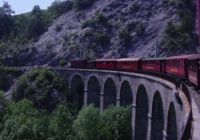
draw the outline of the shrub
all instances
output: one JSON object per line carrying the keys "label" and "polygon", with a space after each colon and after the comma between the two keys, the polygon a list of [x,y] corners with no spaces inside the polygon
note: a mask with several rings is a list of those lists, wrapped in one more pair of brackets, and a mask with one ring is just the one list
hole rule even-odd
{"label": "shrub", "polygon": [[5,113],[4,114],[4,119],[2,122],[4,126],[3,129],[0,134],[0,139],[5,140],[61,140],[68,139],[72,140],[72,126],[74,118],[71,113],[66,106],[62,105],[59,105],[55,111],[51,114],[48,113],[44,111],[40,112],[35,108],[31,101],[27,100],[22,100],[18,102],[11,102],[8,106]]}
{"label": "shrub", "polygon": [[94,32],[93,30],[87,30],[84,35],[83,41],[84,40],[86,42],[88,42],[88,47],[93,49],[96,48],[97,44],[98,45],[102,47],[108,46],[110,42],[110,37],[104,32],[99,32],[101,31],[97,32],[99,31]]}
{"label": "shrub", "polygon": [[62,58],[59,62],[59,65],[63,67],[64,66],[67,64],[67,60],[63,59]]}
{"label": "shrub", "polygon": [[7,102],[6,102],[3,91],[0,91],[0,131],[2,131],[3,127],[3,118],[6,111]]}
{"label": "shrub", "polygon": [[73,126],[75,133],[75,139],[80,140],[101,140],[98,138],[99,134],[99,129],[100,117],[99,110],[93,107],[94,106],[90,106],[82,109],[79,113],[76,120],[74,122]]}
{"label": "shrub", "polygon": [[106,33],[97,33],[95,39],[96,37],[96,41],[99,45],[103,46],[107,46],[110,42],[110,38],[107,34],[106,36]]}
{"label": "shrub", "polygon": [[73,1],[74,3],[74,8],[78,10],[81,10],[86,9],[90,7],[94,4],[96,0],[75,0]]}
{"label": "shrub", "polygon": [[127,30],[125,29],[121,29],[123,30],[119,31],[119,37],[124,46],[127,46],[131,41],[131,36]]}
{"label": "shrub", "polygon": [[170,50],[171,51],[184,52],[184,50],[192,50],[197,42],[195,36],[196,38],[195,32],[194,34],[195,26],[195,13],[194,9],[195,9],[193,1],[187,0],[178,0],[174,1],[170,0],[169,2],[173,3],[177,8],[178,13],[177,13],[180,18],[180,23],[175,23],[169,22],[165,30],[165,37],[163,41],[164,43],[164,48],[166,48]]}
{"label": "shrub", "polygon": [[97,23],[102,24],[107,24],[108,20],[108,18],[103,14],[102,13],[98,13],[95,18]]}
{"label": "shrub", "polygon": [[70,0],[60,1],[62,0],[58,0],[54,1],[50,7],[47,9],[56,16],[55,17],[59,16],[67,12],[73,8],[73,2]]}
{"label": "shrub", "polygon": [[73,126],[75,133],[75,139],[78,140],[114,140],[127,140],[131,139],[131,108],[129,107],[111,107],[105,110],[104,112],[100,113],[98,109],[93,107],[94,106],[90,106],[82,109],[79,113],[77,118],[74,122]]}
{"label": "shrub", "polygon": [[32,10],[29,23],[28,27],[28,31],[27,33],[28,39],[38,39],[39,36],[43,34],[46,30],[47,28],[47,24],[44,17],[44,13],[42,11],[39,6],[35,5],[37,6],[34,6],[33,10]]}
{"label": "shrub", "polygon": [[177,50],[187,49],[187,47],[191,45],[192,39],[190,35],[186,32],[183,30],[182,30],[181,26],[173,24],[174,23],[169,22],[166,28],[165,33],[164,47],[169,49],[172,50],[176,49]]}
{"label": "shrub", "polygon": [[127,140],[131,139],[131,108],[129,107],[111,107],[107,109],[101,114],[101,119],[102,131],[103,129],[102,133],[105,133],[102,135],[107,137],[103,139],[108,139],[123,140]]}
{"label": "shrub", "polygon": [[74,118],[71,113],[66,106],[62,105],[59,105],[55,111],[53,112],[52,117],[50,123],[49,129],[51,133],[50,134],[52,135],[50,135],[52,139],[58,140],[71,139],[73,131],[72,133],[73,118],[74,120]]}
{"label": "shrub", "polygon": [[145,25],[142,23],[140,23],[136,25],[136,30],[135,28],[136,33],[140,35],[144,33],[145,31]]}
{"label": "shrub", "polygon": [[130,13],[133,14],[137,12],[140,8],[140,7],[137,3],[133,3],[130,8]]}
{"label": "shrub", "polygon": [[102,13],[98,13],[97,15],[96,13],[96,16],[89,20],[86,20],[86,21],[82,23],[82,28],[91,27],[92,28],[96,28],[100,26],[107,27],[109,26],[108,22],[108,18],[104,15]]}
{"label": "shrub", "polygon": [[1,131],[0,139],[9,140],[24,140],[28,139],[31,140],[35,140],[37,139],[34,134],[33,127],[35,120],[36,116],[38,115],[38,111],[35,109],[34,108],[31,102],[27,100],[23,100],[22,102],[16,103],[12,102],[8,107],[7,113],[5,118],[6,118],[5,122],[4,123],[4,128],[2,132]]}
{"label": "shrub", "polygon": [[62,26],[60,25],[56,25],[55,30],[57,31],[55,32],[60,32],[62,30]]}
{"label": "shrub", "polygon": [[[94,53],[93,49],[89,48],[87,50],[83,52],[83,59],[87,59],[94,60],[95,58],[95,51]],[[95,47],[93,43],[91,47]]]}

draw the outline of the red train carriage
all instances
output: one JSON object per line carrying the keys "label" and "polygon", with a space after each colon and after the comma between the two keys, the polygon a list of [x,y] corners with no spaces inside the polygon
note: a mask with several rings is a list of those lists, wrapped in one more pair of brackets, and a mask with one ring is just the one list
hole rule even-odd
{"label": "red train carriage", "polygon": [[188,58],[188,68],[187,66],[188,71],[188,75],[189,81],[199,87],[197,88],[200,88],[200,54],[196,54]]}
{"label": "red train carriage", "polygon": [[151,59],[142,59],[141,65],[141,69],[144,71],[157,72],[163,72],[164,68],[163,67],[163,63],[164,63],[163,59],[153,58]]}
{"label": "red train carriage", "polygon": [[96,69],[102,69],[115,70],[116,68],[116,59],[98,59],[94,62],[96,62]]}
{"label": "red train carriage", "polygon": [[94,60],[91,60],[87,61],[87,68],[90,69],[95,69],[96,67],[96,61]]}
{"label": "red train carriage", "polygon": [[193,55],[180,55],[182,56],[177,56],[169,57],[165,59],[166,67],[165,65],[166,69],[165,70],[167,74],[175,75],[181,77],[187,78],[188,77],[187,68],[187,59],[191,56]]}
{"label": "red train carriage", "polygon": [[86,62],[88,61],[84,60],[71,60],[70,64],[71,62],[71,67],[74,68],[86,68]]}
{"label": "red train carriage", "polygon": [[132,71],[138,71],[140,67],[140,62],[141,58],[121,58],[123,59],[118,59],[117,62],[116,69],[119,70],[132,72],[130,71],[134,72]]}

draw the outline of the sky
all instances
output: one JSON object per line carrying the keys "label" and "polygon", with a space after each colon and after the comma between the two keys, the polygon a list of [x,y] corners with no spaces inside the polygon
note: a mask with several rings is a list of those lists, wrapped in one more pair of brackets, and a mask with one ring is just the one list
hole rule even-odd
{"label": "sky", "polygon": [[16,11],[15,12],[15,14],[19,14],[29,12],[32,10],[35,5],[39,5],[41,9],[47,9],[47,7],[49,7],[54,0],[0,0],[0,6],[2,6],[4,1],[8,2],[11,6],[12,10]]}

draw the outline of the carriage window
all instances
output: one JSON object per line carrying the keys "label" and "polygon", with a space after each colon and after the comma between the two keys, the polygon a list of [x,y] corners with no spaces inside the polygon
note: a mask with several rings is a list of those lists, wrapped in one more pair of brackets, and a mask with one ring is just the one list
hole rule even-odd
{"label": "carriage window", "polygon": [[191,66],[191,62],[190,60],[188,64],[189,66],[190,68]]}
{"label": "carriage window", "polygon": [[180,63],[180,67],[182,67],[183,69],[184,65],[184,60],[181,60]]}
{"label": "carriage window", "polygon": [[178,59],[177,63],[177,67],[180,67],[180,61]]}
{"label": "carriage window", "polygon": [[192,65],[192,61],[190,61],[190,68],[194,67]]}
{"label": "carriage window", "polygon": [[182,67],[186,66],[185,65],[185,60],[183,60],[182,63]]}
{"label": "carriage window", "polygon": [[177,61],[174,60],[174,66],[177,66]]}
{"label": "carriage window", "polygon": [[193,67],[196,71],[196,67],[197,65],[196,62],[198,61],[194,61],[194,63]]}

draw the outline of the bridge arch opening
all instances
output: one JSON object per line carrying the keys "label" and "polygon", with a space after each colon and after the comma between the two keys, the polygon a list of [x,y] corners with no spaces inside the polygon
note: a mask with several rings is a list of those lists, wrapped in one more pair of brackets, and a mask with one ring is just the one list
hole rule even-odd
{"label": "bridge arch opening", "polygon": [[176,115],[175,108],[173,103],[171,103],[169,109],[168,113],[168,117],[167,132],[167,136],[168,134],[167,140],[177,140],[177,130]]}
{"label": "bridge arch opening", "polygon": [[99,107],[100,103],[99,100],[100,102],[100,95],[99,97],[100,93],[100,86],[99,82],[95,76],[93,76],[89,79],[87,87],[88,90],[87,101],[88,106],[89,104],[93,104],[96,106],[94,107]]}
{"label": "bridge arch opening", "polygon": [[148,121],[148,98],[146,90],[144,86],[142,85],[140,85],[137,92],[136,101],[136,108],[135,125],[135,140],[146,140],[147,138]]}
{"label": "bridge arch opening", "polygon": [[151,130],[151,140],[162,140],[163,138],[164,121],[163,108],[163,104],[162,99],[159,92],[156,92],[153,99],[152,111],[152,115]]}
{"label": "bridge arch opening", "polygon": [[68,99],[69,97],[69,101],[70,101],[80,109],[81,109],[83,105],[84,95],[84,83],[82,78],[80,77],[82,76],[76,75],[74,76],[73,77],[71,81],[71,88],[70,93]]}
{"label": "bridge arch opening", "polygon": [[105,109],[110,105],[115,105],[116,103],[116,86],[114,80],[112,78],[108,78],[105,83],[104,88],[104,99],[103,108]]}
{"label": "bridge arch opening", "polygon": [[132,92],[131,87],[128,81],[124,81],[122,84],[120,92],[120,105],[123,106],[131,105],[132,103]]}

